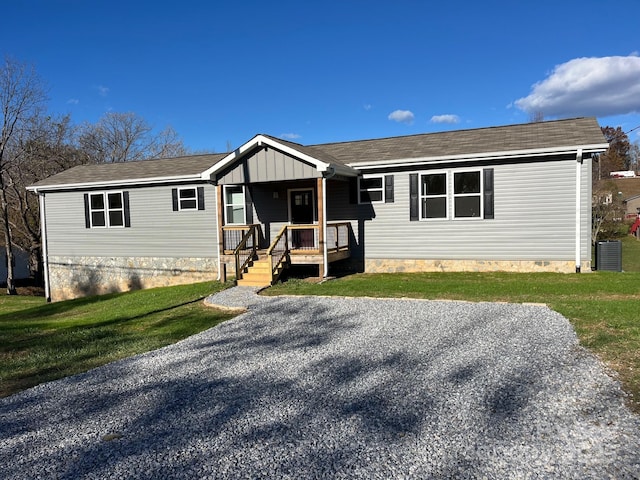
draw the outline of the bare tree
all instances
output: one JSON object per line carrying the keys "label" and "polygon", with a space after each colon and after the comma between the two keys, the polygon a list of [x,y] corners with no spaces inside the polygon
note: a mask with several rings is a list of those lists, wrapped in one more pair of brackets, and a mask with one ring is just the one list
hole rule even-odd
{"label": "bare tree", "polygon": [[86,156],[73,146],[73,129],[70,123],[70,117],[54,118],[47,116],[36,116],[31,119],[29,128],[25,130],[25,135],[19,135],[13,147],[15,160],[7,171],[7,175],[10,180],[7,190],[7,195],[9,210],[9,221],[11,225],[14,243],[29,253],[31,273],[38,282],[42,280],[41,231],[38,198],[26,190],[26,186],[71,167],[86,162]]}
{"label": "bare tree", "polygon": [[114,163],[141,160],[161,156],[175,156],[184,154],[186,149],[174,130],[169,127],[159,134],[155,136],[152,126],[146,122],[143,118],[132,112],[123,113],[109,112],[102,117],[96,124],[85,124],[80,128],[79,147],[87,153],[90,163]]}
{"label": "bare tree", "polygon": [[6,57],[3,64],[0,68],[0,202],[0,221],[3,230],[7,265],[7,294],[13,295],[17,294],[14,278],[14,268],[13,237],[9,214],[8,190],[13,187],[13,181],[9,174],[9,170],[16,165],[17,139],[28,129],[33,118],[40,114],[46,98],[43,83],[33,68],[10,58]]}

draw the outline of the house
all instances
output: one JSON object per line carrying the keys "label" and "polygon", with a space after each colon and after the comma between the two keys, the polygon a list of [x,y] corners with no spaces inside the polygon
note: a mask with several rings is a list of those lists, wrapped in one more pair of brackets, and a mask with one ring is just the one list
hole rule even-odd
{"label": "house", "polygon": [[630,220],[637,219],[640,215],[640,193],[623,199],[623,204],[625,207],[625,218]]}
{"label": "house", "polygon": [[305,146],[260,133],[230,153],[124,163],[77,166],[28,187],[40,200],[47,295],[54,301],[88,294],[223,278],[227,272],[237,276],[239,283],[270,285],[289,264],[316,265],[318,275],[325,278],[334,267],[369,272],[416,271],[539,271],[573,272],[590,269],[591,175],[592,155],[608,148],[595,117],[555,121]]}

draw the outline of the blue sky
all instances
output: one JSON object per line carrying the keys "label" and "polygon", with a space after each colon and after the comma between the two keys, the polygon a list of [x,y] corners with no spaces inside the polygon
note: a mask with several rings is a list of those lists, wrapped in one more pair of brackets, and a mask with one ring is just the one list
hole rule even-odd
{"label": "blue sky", "polygon": [[[640,125],[640,1],[620,0],[613,5],[597,0],[455,1],[440,2],[397,0],[212,1],[14,0],[3,6],[0,53],[33,65],[49,87],[49,110],[57,114],[70,113],[74,123],[95,122],[107,111],[138,113],[159,130],[170,124],[191,150],[225,152],[261,132],[306,144],[392,136],[528,122],[535,110],[547,119],[596,115],[601,125],[621,126],[625,132]],[[631,141],[640,141],[640,128],[629,135]]]}

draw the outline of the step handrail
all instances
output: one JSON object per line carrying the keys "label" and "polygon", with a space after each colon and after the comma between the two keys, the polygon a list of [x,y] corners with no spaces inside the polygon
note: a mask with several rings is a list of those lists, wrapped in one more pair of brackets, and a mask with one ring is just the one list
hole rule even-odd
{"label": "step handrail", "polygon": [[[236,275],[236,281],[242,278],[242,273],[249,263],[255,256],[257,250],[256,235],[256,225],[251,225],[249,229],[245,234],[234,250]],[[252,238],[251,247],[247,248],[247,243],[250,238]],[[241,261],[241,255],[245,258]]]}
{"label": "step handrail", "polygon": [[287,229],[288,225],[284,225],[276,236],[266,252],[271,266],[272,280],[276,280],[279,273],[279,268],[285,261],[289,252]]}

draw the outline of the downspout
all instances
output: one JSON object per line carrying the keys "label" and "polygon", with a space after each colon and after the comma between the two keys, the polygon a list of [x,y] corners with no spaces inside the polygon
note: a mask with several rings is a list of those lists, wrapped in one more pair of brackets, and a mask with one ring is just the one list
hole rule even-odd
{"label": "downspout", "polygon": [[323,176],[322,183],[322,187],[323,219],[324,241],[323,258],[324,269],[323,276],[324,278],[328,277],[329,273],[328,256],[327,245],[327,212],[326,199],[327,197],[326,192],[327,180],[335,176],[336,172],[334,166],[329,166],[327,170],[328,174],[325,176]]}
{"label": "downspout", "polygon": [[575,262],[576,264],[575,269],[576,273],[581,273],[581,178],[583,159],[583,153],[582,149],[578,149],[576,159],[576,207],[575,230]]}
{"label": "downspout", "polygon": [[48,248],[47,237],[46,215],[45,212],[45,193],[38,193],[40,213],[42,250],[43,260],[43,274],[45,290],[45,297],[47,302],[51,302],[51,298],[49,276]]}
{"label": "downspout", "polygon": [[216,197],[216,203],[215,207],[216,215],[216,245],[217,267],[217,277],[216,281],[221,281],[222,275],[222,268],[220,250],[220,225],[219,210],[218,200],[217,185],[214,184],[214,188],[216,192],[215,199]]}

